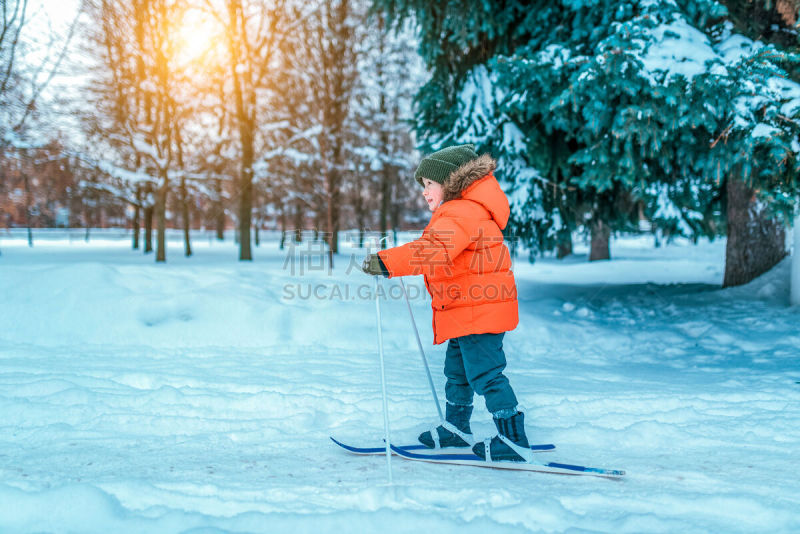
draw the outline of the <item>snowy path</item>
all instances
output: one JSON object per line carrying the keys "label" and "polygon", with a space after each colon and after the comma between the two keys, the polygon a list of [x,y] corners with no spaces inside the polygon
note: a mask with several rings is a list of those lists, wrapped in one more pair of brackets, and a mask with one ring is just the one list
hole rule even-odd
{"label": "snowy path", "polygon": [[[329,435],[360,443],[381,438],[383,426],[372,300],[339,298],[372,287],[361,273],[347,273],[345,255],[331,277],[319,271],[292,274],[274,243],[262,246],[253,265],[237,265],[233,246],[197,244],[197,257],[185,261],[176,246],[166,267],[127,250],[127,241],[90,244],[46,243],[32,249],[4,240],[0,270],[0,532],[179,532],[202,528],[242,532],[416,532],[423,528],[435,532],[563,532],[791,532],[800,530],[800,489],[796,460],[800,445],[800,311],[788,307],[788,263],[743,289],[719,290],[724,243],[647,249],[635,241],[615,244],[615,261],[590,265],[579,259],[516,265],[521,298],[521,326],[506,340],[510,376],[528,416],[528,431],[534,441],[557,443],[558,451],[540,455],[544,459],[626,469],[625,481],[473,469],[394,461],[395,488],[385,486],[385,458],[349,456],[326,440]],[[393,297],[383,304],[391,418],[395,439],[407,442],[433,421],[434,412],[403,302]],[[412,302],[435,377],[440,375],[444,348],[430,346],[428,303],[421,296]],[[488,434],[493,428],[480,398],[476,400],[475,433]],[[318,297],[298,297],[310,282]]]}

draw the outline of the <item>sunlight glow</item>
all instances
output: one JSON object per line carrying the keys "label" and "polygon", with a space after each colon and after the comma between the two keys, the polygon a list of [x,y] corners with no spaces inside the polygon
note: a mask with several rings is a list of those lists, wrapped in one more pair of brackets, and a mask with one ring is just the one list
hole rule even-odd
{"label": "sunlight glow", "polygon": [[200,67],[204,65],[219,65],[225,48],[223,28],[209,14],[196,10],[189,10],[184,14],[183,19],[178,29],[174,43],[175,55],[174,59],[182,66],[194,65]]}

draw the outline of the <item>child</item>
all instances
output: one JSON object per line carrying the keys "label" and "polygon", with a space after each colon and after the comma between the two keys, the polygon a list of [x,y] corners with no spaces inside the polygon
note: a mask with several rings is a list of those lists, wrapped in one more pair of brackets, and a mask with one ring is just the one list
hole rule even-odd
{"label": "child", "polygon": [[[422,274],[432,299],[434,345],[449,340],[444,364],[446,404],[446,422],[419,436],[419,441],[429,447],[471,447],[475,454],[488,460],[525,461],[529,456],[529,445],[524,429],[524,413],[517,411],[517,399],[503,371],[506,365],[502,344],[504,334],[518,325],[518,309],[515,283],[508,250],[503,241],[502,229],[506,226],[510,212],[508,200],[493,175],[497,163],[488,155],[478,156],[473,145],[460,145],[442,149],[422,159],[414,176],[424,188],[423,194],[433,214],[421,237],[413,242],[370,255],[364,260],[364,272],[390,277]],[[474,392],[484,396],[488,410],[492,413],[499,435],[474,445],[469,423]]]}

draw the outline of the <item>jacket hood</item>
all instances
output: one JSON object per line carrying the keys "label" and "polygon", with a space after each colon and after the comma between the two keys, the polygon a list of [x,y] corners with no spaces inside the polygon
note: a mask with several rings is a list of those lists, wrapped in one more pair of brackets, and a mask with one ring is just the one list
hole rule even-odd
{"label": "jacket hood", "polygon": [[443,185],[444,190],[443,203],[451,200],[462,199],[473,201],[483,206],[490,214],[501,230],[505,228],[509,217],[510,211],[508,199],[493,175],[497,163],[489,154],[484,154],[476,159],[472,160],[453,171]]}

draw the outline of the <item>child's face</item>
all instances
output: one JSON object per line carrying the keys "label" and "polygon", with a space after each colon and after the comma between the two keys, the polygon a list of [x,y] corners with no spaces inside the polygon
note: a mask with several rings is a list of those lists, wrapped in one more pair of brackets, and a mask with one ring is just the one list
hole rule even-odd
{"label": "child's face", "polygon": [[430,210],[432,213],[440,205],[443,199],[443,186],[439,183],[426,178],[422,178],[424,186],[423,194]]}

